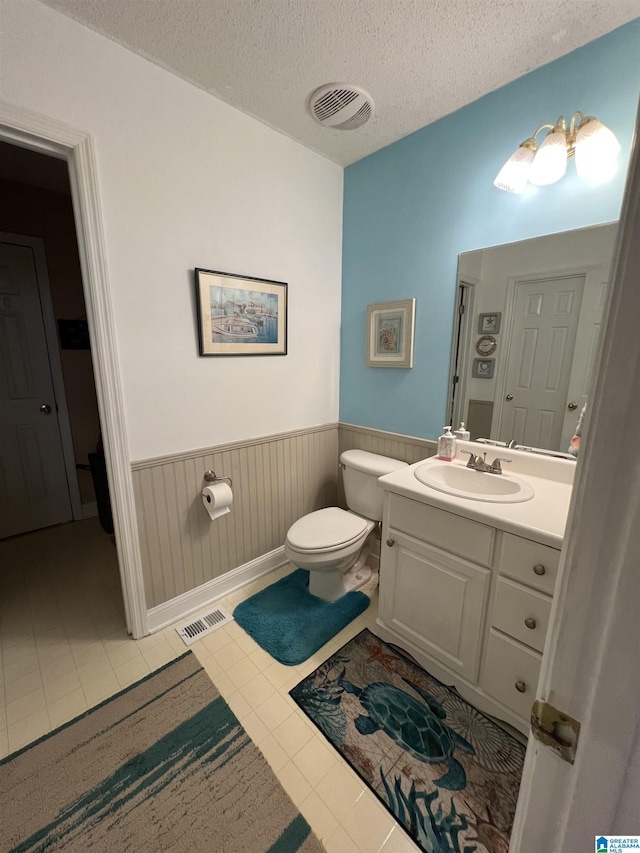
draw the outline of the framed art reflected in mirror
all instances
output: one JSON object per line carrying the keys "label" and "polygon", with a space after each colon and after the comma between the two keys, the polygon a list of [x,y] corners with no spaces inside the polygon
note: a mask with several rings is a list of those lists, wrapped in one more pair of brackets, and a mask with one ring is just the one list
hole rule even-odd
{"label": "framed art reflected in mirror", "polygon": [[494,373],[495,359],[488,358],[490,359],[474,359],[472,374],[474,378],[493,378]]}
{"label": "framed art reflected in mirror", "polygon": [[494,312],[490,313],[483,313],[479,315],[478,331],[480,334],[487,333],[497,333],[500,331],[501,321],[501,312]]}

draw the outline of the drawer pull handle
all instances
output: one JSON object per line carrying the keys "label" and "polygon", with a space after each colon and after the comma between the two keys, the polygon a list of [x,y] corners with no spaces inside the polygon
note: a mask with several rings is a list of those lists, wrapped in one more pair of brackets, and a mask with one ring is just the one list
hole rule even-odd
{"label": "drawer pull handle", "polygon": [[543,576],[546,572],[546,569],[544,565],[540,564],[537,564],[533,566],[533,570],[535,574],[539,576]]}
{"label": "drawer pull handle", "polygon": [[391,538],[386,540],[386,545],[389,547],[393,547],[395,543],[395,540]]}
{"label": "drawer pull handle", "polygon": [[522,693],[526,692],[527,687],[526,686],[525,682],[521,680],[520,680],[515,683],[515,687],[518,692]]}
{"label": "drawer pull handle", "polygon": [[535,618],[531,617],[529,617],[524,620],[524,623],[528,629],[535,629],[537,624]]}

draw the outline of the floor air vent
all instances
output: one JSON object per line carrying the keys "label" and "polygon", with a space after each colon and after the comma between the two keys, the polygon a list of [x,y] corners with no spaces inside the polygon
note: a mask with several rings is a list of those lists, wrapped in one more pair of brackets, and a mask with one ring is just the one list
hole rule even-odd
{"label": "floor air vent", "polygon": [[225,624],[233,620],[233,616],[223,607],[219,607],[205,615],[197,617],[189,622],[177,627],[176,631],[183,640],[186,645],[190,645],[197,640],[215,630]]}

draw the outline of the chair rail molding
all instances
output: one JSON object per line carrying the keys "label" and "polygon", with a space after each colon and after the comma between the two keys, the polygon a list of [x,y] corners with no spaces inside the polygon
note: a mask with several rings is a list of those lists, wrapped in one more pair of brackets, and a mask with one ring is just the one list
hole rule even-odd
{"label": "chair rail molding", "polygon": [[84,293],[93,354],[97,398],[112,503],[117,552],[128,630],[135,639],[148,634],[147,615],[133,486],[118,362],[113,311],[110,295],[103,227],[93,140],[90,135],[51,118],[26,110],[0,99],[0,140],[68,161]]}

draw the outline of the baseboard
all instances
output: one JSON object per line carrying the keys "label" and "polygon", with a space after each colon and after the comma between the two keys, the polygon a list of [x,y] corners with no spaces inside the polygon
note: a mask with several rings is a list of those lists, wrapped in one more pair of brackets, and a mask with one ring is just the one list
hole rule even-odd
{"label": "baseboard", "polygon": [[81,505],[82,519],[86,519],[96,517],[98,516],[98,509],[97,502],[93,502],[87,503]]}
{"label": "baseboard", "polygon": [[286,563],[283,547],[278,548],[189,591],[148,610],[147,619],[149,633],[154,633],[178,621],[224,597],[230,593],[245,586],[251,582]]}

